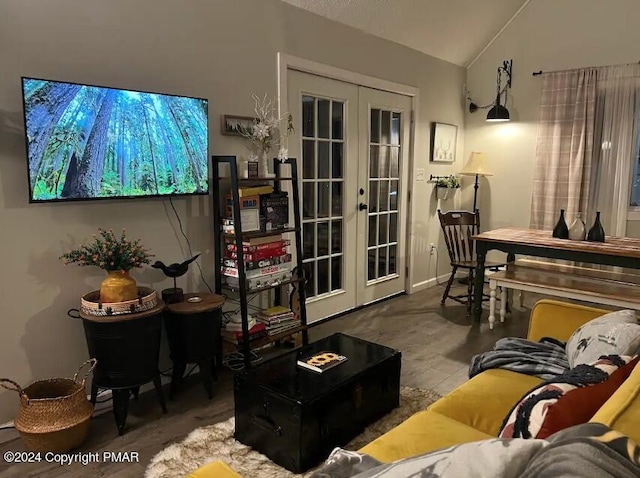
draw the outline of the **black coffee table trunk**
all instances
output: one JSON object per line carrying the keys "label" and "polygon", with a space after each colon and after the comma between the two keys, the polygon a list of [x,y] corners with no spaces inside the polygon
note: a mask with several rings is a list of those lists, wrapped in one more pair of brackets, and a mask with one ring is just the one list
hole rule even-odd
{"label": "black coffee table trunk", "polygon": [[[236,375],[234,386],[235,416],[236,423],[235,438],[263,453],[276,463],[295,473],[303,472],[325,459],[334,447],[343,446],[369,425],[399,405],[401,353],[392,349],[343,334],[334,334],[247,371]],[[297,366],[297,359],[321,351],[335,352],[347,356],[347,361],[321,374]]]}

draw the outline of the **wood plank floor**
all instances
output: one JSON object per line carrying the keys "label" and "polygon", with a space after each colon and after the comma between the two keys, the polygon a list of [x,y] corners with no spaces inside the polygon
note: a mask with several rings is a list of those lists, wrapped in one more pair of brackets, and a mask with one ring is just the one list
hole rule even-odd
{"label": "wood plank floor", "polygon": [[[522,311],[517,306],[504,324],[497,323],[493,331],[489,330],[485,311],[483,323],[478,325],[468,318],[464,307],[450,300],[445,307],[440,305],[441,287],[436,287],[408,296],[400,296],[323,323],[311,329],[310,338],[314,340],[339,331],[402,350],[402,372],[401,381],[403,385],[435,390],[443,395],[467,380],[468,361],[474,354],[491,349],[497,339],[506,336],[525,336],[528,323],[529,307],[535,299],[530,294]],[[225,420],[233,415],[232,373],[226,370],[221,373],[214,398],[208,401],[195,375],[188,377],[181,393],[168,405],[170,413],[163,415],[153,392],[142,394],[138,401],[131,401],[125,436],[118,436],[111,411],[92,419],[90,435],[81,451],[138,451],[141,462],[132,464],[94,463],[84,466],[77,464],[62,467],[56,464],[24,464],[9,466],[0,458],[0,477],[22,478],[43,476],[72,478],[99,477],[141,477],[147,464],[154,455],[170,444],[181,440],[195,428]],[[0,457],[7,450],[15,451],[24,450],[20,439],[0,445]]]}

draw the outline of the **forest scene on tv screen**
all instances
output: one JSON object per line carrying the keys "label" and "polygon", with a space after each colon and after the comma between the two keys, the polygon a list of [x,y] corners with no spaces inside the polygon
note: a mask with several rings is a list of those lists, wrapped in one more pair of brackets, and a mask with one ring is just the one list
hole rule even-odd
{"label": "forest scene on tv screen", "polygon": [[208,192],[208,171],[207,100],[34,79],[23,78],[23,88],[30,188],[32,201],[183,194]]}

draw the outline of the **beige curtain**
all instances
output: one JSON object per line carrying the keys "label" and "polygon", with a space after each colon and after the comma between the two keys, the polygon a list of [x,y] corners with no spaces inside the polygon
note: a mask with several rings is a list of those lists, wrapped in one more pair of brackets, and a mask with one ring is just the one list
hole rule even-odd
{"label": "beige curtain", "polygon": [[586,212],[590,191],[590,181],[593,156],[592,147],[593,143],[596,96],[597,69],[589,68],[577,70],[549,73],[543,76],[533,188],[530,227],[534,229],[552,229],[557,221],[560,209],[565,209],[565,221],[570,225],[577,212]]}
{"label": "beige curtain", "polygon": [[640,65],[633,64],[600,68],[598,73],[594,148],[591,187],[587,221],[588,226],[593,223],[596,211],[600,211],[602,222],[606,235],[625,236],[628,210],[630,202],[631,178],[634,163],[638,155],[636,138],[638,126],[637,117],[640,110]]}

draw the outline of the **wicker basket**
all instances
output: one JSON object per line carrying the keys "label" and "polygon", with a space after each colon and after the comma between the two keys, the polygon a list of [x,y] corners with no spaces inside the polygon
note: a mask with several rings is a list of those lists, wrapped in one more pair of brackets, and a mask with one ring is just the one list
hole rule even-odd
{"label": "wicker basket", "polygon": [[[93,412],[93,406],[87,399],[85,388],[85,380],[97,363],[97,359],[90,359],[81,366],[72,379],[64,378],[57,378],[37,381],[23,389],[17,383],[7,379],[0,379],[0,387],[18,392],[20,396],[20,408],[14,423],[22,438],[27,449],[32,451],[64,453],[81,445],[86,438],[88,431],[90,418]],[[82,369],[90,365],[80,382],[78,376]]]}
{"label": "wicker basket", "polygon": [[157,295],[154,289],[143,287],[138,287],[138,298],[133,300],[121,302],[105,303],[100,303],[100,291],[94,291],[84,295],[81,300],[81,310],[85,315],[100,316],[108,316],[142,312],[153,309],[157,304]]}

